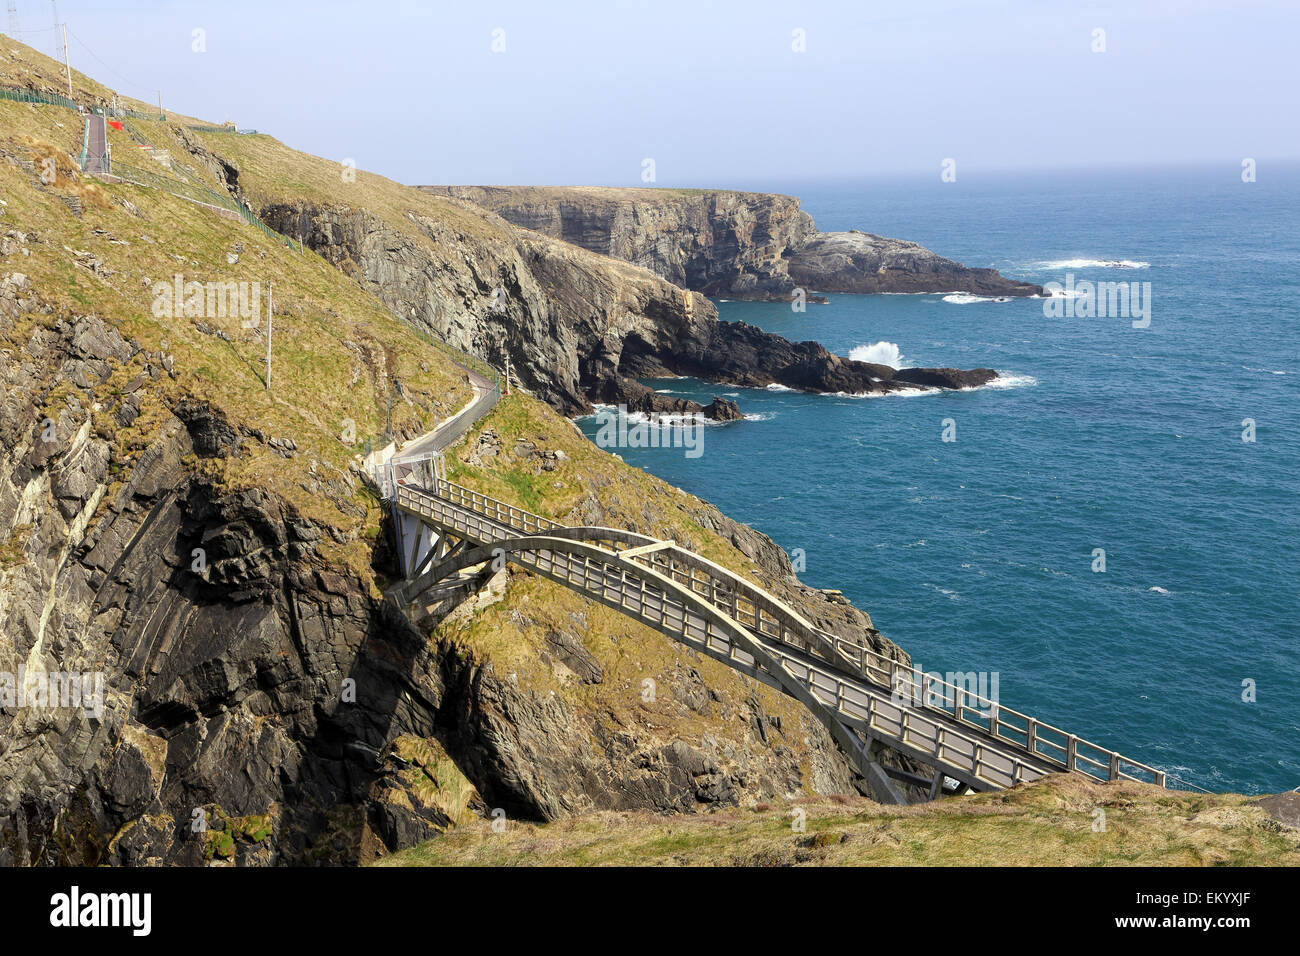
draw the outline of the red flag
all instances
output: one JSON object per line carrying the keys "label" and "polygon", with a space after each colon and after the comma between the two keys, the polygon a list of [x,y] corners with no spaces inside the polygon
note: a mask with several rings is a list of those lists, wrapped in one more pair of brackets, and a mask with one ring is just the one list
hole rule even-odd
{"label": "red flag", "polygon": [[118,121],[112,120],[108,121],[108,125],[115,129],[119,131],[123,131],[124,127],[122,122]]}

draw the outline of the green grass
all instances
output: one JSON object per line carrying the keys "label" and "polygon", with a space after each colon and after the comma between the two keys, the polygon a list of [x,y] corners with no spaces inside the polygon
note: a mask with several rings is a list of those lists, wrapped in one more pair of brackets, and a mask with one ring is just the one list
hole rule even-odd
{"label": "green grass", "polygon": [[[310,517],[350,535],[378,518],[360,519],[349,513],[356,493],[341,479],[361,449],[340,440],[347,421],[353,422],[359,443],[384,431],[387,399],[394,377],[403,381],[407,399],[394,402],[394,426],[427,431],[470,398],[460,371],[331,264],[310,253],[303,255],[243,224],[155,189],[83,180],[68,154],[80,150],[81,121],[72,110],[0,100],[0,149],[40,166],[42,158],[55,158],[59,170],[52,186],[36,189],[31,171],[0,161],[0,192],[7,202],[2,227],[37,234],[27,245],[32,254],[0,263],[0,271],[23,271],[57,316],[93,312],[150,352],[166,350],[174,359],[175,380],[166,377],[142,390],[143,414],[130,428],[115,429],[122,469],[145,447],[181,395],[211,401],[236,424],[297,442],[300,451],[288,461],[253,441],[246,456],[203,467],[223,487],[260,487],[275,491]],[[276,305],[272,392],[265,390],[262,334],[242,328],[238,317],[201,319],[231,340],[203,333],[193,318],[155,316],[152,283],[167,282],[178,272],[188,281],[237,281],[261,284],[263,308],[272,282]],[[82,404],[107,399],[143,369],[144,356],[136,356]],[[55,318],[29,314],[6,333],[3,346],[21,355],[32,329]],[[369,566],[369,547],[339,546],[329,536],[321,544],[334,558],[364,572]],[[47,411],[58,412],[68,394],[67,384],[50,382],[41,401]],[[319,494],[311,476],[313,465],[337,483],[335,496]],[[97,275],[81,266],[69,248],[100,258],[107,273]],[[155,141],[183,156],[184,147],[156,123]],[[78,220],[58,196],[81,195],[86,213]],[[231,266],[226,255],[239,246],[239,261]],[[135,149],[127,140],[115,149]]]}
{"label": "green grass", "polygon": [[[1221,865],[1300,865],[1300,831],[1281,827],[1244,797],[1224,794],[1208,798],[1168,793],[1140,784],[1102,785],[1060,776],[1007,792],[952,798],[913,807],[884,807],[856,797],[791,801],[762,808],[732,809],[712,813],[662,816],[645,813],[594,813],[548,824],[512,823],[504,833],[494,833],[485,820],[385,858],[380,865],[404,866],[487,865],[687,865],[710,866],[762,865],[947,866],[1121,865],[1184,866]],[[805,812],[805,832],[793,831],[791,811],[797,806]],[[1107,808],[1106,831],[1093,831],[1094,809]]]}

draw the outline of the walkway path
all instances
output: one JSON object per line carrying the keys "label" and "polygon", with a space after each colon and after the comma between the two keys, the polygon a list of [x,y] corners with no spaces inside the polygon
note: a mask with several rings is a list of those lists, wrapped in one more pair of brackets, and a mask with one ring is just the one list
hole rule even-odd
{"label": "walkway path", "polygon": [[88,113],[86,120],[87,124],[86,147],[86,162],[84,172],[89,175],[104,174],[109,173],[109,154],[107,140],[105,116],[95,113]]}

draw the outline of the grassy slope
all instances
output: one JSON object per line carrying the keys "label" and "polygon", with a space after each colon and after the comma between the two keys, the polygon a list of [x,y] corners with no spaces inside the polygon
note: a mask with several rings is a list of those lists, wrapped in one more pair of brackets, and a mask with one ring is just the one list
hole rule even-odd
{"label": "grassy slope", "polygon": [[[141,417],[129,429],[111,429],[117,471],[141,453],[173,401],[185,393],[209,399],[237,422],[298,442],[300,453],[287,461],[254,442],[245,457],[209,468],[228,486],[264,486],[292,500],[308,514],[356,536],[334,556],[361,571],[367,567],[380,511],[373,497],[356,490],[347,503],[363,506],[364,518],[341,510],[307,486],[315,467],[344,469],[357,451],[338,440],[344,418],[356,421],[358,437],[379,433],[391,378],[400,377],[416,404],[398,402],[394,422],[429,427],[468,396],[460,372],[335,269],[312,254],[301,255],[255,230],[153,189],[83,182],[68,161],[80,151],[83,125],[73,111],[0,101],[0,147],[20,158],[57,157],[61,174],[50,192],[34,187],[35,174],[0,160],[0,197],[7,203],[0,227],[35,233],[30,255],[0,261],[0,273],[24,271],[59,313],[93,311],[147,348],[173,354],[178,377],[150,388]],[[564,589],[531,577],[518,576],[504,600],[471,619],[446,622],[434,637],[451,637],[483,654],[538,695],[554,690],[601,721],[638,724],[666,740],[694,738],[745,718],[736,712],[700,716],[665,698],[646,706],[636,693],[645,675],[667,680],[684,667],[694,668],[727,699],[755,695],[796,729],[806,717],[795,703]],[[672,538],[739,572],[755,578],[750,560],[699,521],[700,501],[599,451],[549,408],[524,396],[507,399],[456,452],[462,460],[480,432],[491,427],[504,439],[503,454],[476,469],[455,460],[452,475],[465,484],[566,520],[592,495],[610,512],[609,522]],[[794,854],[781,811],[732,813],[668,822],[632,815],[604,815],[536,830],[519,826],[489,846],[477,827],[406,858],[469,861],[518,852],[554,862],[585,840],[590,859],[674,860],[676,843],[699,847],[699,860],[731,860],[751,840],[755,853]],[[916,832],[904,855],[891,840],[856,839],[825,849],[830,860],[893,852],[895,861],[940,860],[944,835],[970,834],[984,861],[1036,859],[1043,839],[1075,832],[1059,820],[1059,800],[1046,785],[1018,795],[973,798],[927,810],[886,810],[867,804],[809,803],[810,831],[840,826],[859,832]],[[475,237],[501,236],[499,225],[456,204],[363,172],[345,183],[338,164],[295,152],[267,136],[199,134],[212,149],[240,164],[242,185],[255,202],[295,195],[331,204],[362,206],[408,232],[407,210],[429,215]],[[1202,806],[1181,795],[1136,790],[1112,833],[1133,845],[1112,850],[1115,859],[1165,846],[1160,862],[1177,862],[1199,844],[1183,832],[1190,826],[1207,846],[1205,859],[1293,860],[1277,837],[1261,835],[1252,811],[1236,811],[1241,797],[1209,798]],[[157,281],[180,271],[189,279],[276,282],[276,391],[269,396],[262,387],[262,339],[233,320],[206,319],[231,335],[230,343],[200,332],[191,320],[154,318],[146,278]],[[549,629],[578,621],[583,643],[607,671],[602,684],[585,686],[537,654]],[[0,39],[0,83],[60,91],[62,82],[48,57]],[[519,438],[569,455],[554,471],[543,471],[536,457],[511,452]],[[151,140],[182,158],[186,155],[167,124],[138,121]],[[2,344],[7,361],[21,354],[36,317],[27,316]],[[140,369],[129,365],[95,393],[106,400]],[[95,276],[70,249],[101,258],[111,274]],[[105,98],[111,91],[74,72],[77,91]],[[57,194],[80,194],[88,211],[77,220]],[[46,398],[45,409],[57,411],[70,386],[62,385]],[[131,139],[113,131],[113,150],[135,152]],[[237,243],[243,246],[237,266],[225,259]],[[1226,820],[1216,833],[1205,830],[1215,819]]]}
{"label": "grassy slope", "polygon": [[[3,226],[40,234],[31,256],[0,263],[0,272],[23,271],[60,312],[93,310],[153,351],[164,347],[174,356],[179,379],[150,394],[137,425],[117,432],[119,468],[141,452],[174,400],[185,393],[209,399],[236,421],[297,442],[301,452],[288,462],[255,443],[248,457],[209,467],[229,487],[266,487],[287,497],[312,516],[355,531],[358,522],[303,486],[312,460],[344,469],[356,451],[337,440],[344,417],[356,420],[358,437],[381,432],[389,378],[399,376],[408,392],[437,403],[444,414],[461,405],[467,393],[457,370],[340,272],[309,252],[302,256],[249,227],[157,190],[83,182],[68,161],[80,151],[83,125],[72,110],[0,101],[0,141],[17,154],[29,148],[15,139],[26,134],[62,153],[55,191],[102,190],[105,201],[79,220],[52,194],[32,187],[33,174],[0,161],[0,194],[9,204]],[[557,688],[575,708],[607,724],[636,724],[661,741],[697,740],[706,733],[745,737],[748,712],[742,703],[753,695],[796,736],[776,742],[800,750],[807,716],[795,702],[551,582],[518,575],[505,600],[463,624],[447,624],[432,637],[450,637],[494,663],[497,673],[519,673],[525,687],[541,696]],[[457,469],[460,481],[561,517],[589,490],[607,504],[625,503],[628,526],[670,534],[742,573],[752,566],[744,555],[688,517],[703,504],[592,446],[568,421],[540,402],[519,395],[508,400],[482,424],[570,455],[557,472],[541,474],[535,460],[504,455],[483,469]],[[418,238],[405,213],[412,209],[477,239],[508,239],[494,219],[366,172],[345,183],[339,164],[291,150],[269,136],[197,135],[215,152],[239,164],[241,185],[254,203],[299,197],[331,205],[362,207]],[[275,281],[275,393],[268,397],[261,383],[264,340],[232,320],[204,319],[232,336],[229,343],[197,331],[190,320],[155,320],[144,279],[167,278],[179,270],[188,279]],[[609,676],[599,685],[584,685],[538,655],[554,622],[573,627]],[[663,694],[654,705],[640,700],[641,680],[649,675],[666,688],[682,671],[694,669],[728,704],[702,716]],[[337,556],[364,574],[381,513],[374,497],[358,492],[351,500],[366,507],[363,535]],[[136,120],[149,139],[203,175],[165,123]],[[382,376],[361,365],[343,341],[371,343],[390,365]],[[64,245],[100,256],[115,275],[99,279],[74,264]],[[129,136],[110,130],[114,155],[145,166]],[[417,415],[430,427],[439,415],[398,404],[393,419]],[[128,367],[100,391],[109,394],[139,371]],[[28,330],[19,327],[3,347],[20,352]],[[228,266],[225,256],[237,242],[244,246],[238,265]],[[125,198],[143,214],[139,219],[116,203]]]}
{"label": "grassy slope", "polygon": [[[80,152],[82,123],[76,113],[62,108],[0,101],[0,147],[18,159],[35,163],[34,171],[0,161],[0,197],[7,203],[0,226],[29,234],[29,256],[9,256],[0,269],[26,274],[57,315],[93,312],[148,349],[173,355],[177,378],[150,389],[141,419],[115,434],[117,466],[124,466],[145,447],[169,406],[183,394],[212,401],[237,423],[297,442],[299,454],[287,461],[256,442],[249,443],[250,454],[215,467],[214,477],[233,486],[266,486],[294,502],[307,515],[350,532],[358,530],[357,520],[305,486],[312,471],[339,481],[360,448],[341,440],[349,419],[360,442],[383,432],[391,379],[400,378],[408,397],[394,403],[394,426],[424,431],[466,401],[470,392],[460,372],[333,267],[313,255],[301,255],[248,226],[162,192],[124,184],[87,183],[68,157]],[[260,330],[242,329],[239,317],[203,318],[202,323],[228,334],[230,341],[202,332],[192,318],[155,318],[153,284],[178,274],[187,281],[260,282],[263,296],[273,282],[276,309],[272,393],[264,388],[265,341]],[[138,357],[96,390],[95,398],[105,402],[142,370]],[[2,345],[12,355],[21,354],[37,316],[27,316]],[[55,157],[59,173],[49,189],[38,189],[42,157]],[[362,495],[353,502],[366,508],[370,536],[377,532],[379,509]],[[351,550],[345,558],[359,570],[369,565],[368,544]],[[56,418],[67,388],[62,387],[46,398],[45,410]],[[79,194],[86,210],[79,220],[58,197]],[[99,274],[82,264],[90,260],[78,252],[102,260]],[[119,142],[115,131],[114,149],[134,149],[129,140]],[[226,257],[242,245],[236,265]]]}
{"label": "grassy slope", "polygon": [[[385,859],[380,865],[405,866],[438,865],[962,865],[1300,865],[1300,831],[1281,827],[1245,797],[1164,792],[1146,785],[1101,786],[1059,776],[1007,792],[948,799],[933,804],[901,808],[883,807],[858,798],[820,799],[686,816],[657,816],[645,813],[597,813],[545,825],[510,823],[504,833],[494,833],[489,822],[480,821]],[[806,832],[792,832],[793,809],[805,811]],[[1105,832],[1093,830],[1097,809],[1105,810]]]}

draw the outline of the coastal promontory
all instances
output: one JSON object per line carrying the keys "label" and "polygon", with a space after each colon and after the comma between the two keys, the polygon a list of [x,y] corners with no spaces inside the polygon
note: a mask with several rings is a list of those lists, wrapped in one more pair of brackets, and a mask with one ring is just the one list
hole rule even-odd
{"label": "coastal promontory", "polygon": [[970,268],[909,241],[858,232],[820,232],[798,198],[786,195],[724,190],[587,187],[490,186],[422,186],[424,191],[461,200],[496,213],[511,223],[595,252],[639,265],[680,286],[706,295],[758,300],[790,300],[798,288],[807,293],[914,293],[957,292],[996,297],[1019,297],[1043,294],[1040,286],[1003,277],[994,269]]}

